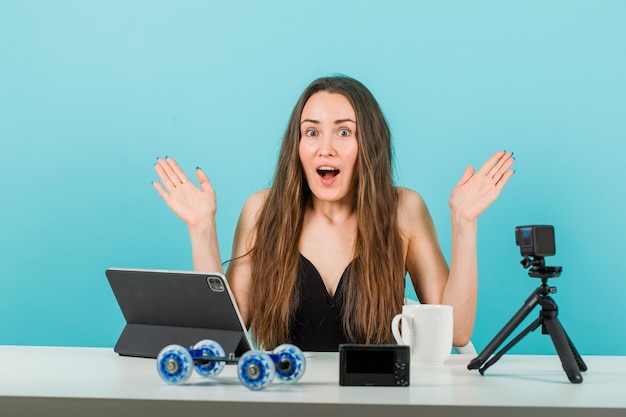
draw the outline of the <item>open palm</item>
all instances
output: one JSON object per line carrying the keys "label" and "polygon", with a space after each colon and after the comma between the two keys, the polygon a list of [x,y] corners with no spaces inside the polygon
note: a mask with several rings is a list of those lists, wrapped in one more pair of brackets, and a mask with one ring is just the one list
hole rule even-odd
{"label": "open palm", "polygon": [[215,193],[208,178],[201,169],[197,168],[196,173],[200,188],[196,187],[188,178],[184,172],[173,159],[169,158],[158,158],[155,166],[155,170],[161,182],[153,182],[153,186],[173,212],[190,227],[192,227],[210,219],[215,215],[217,207]]}
{"label": "open palm", "polygon": [[514,171],[510,169],[514,161],[511,152],[499,151],[489,158],[481,168],[476,172],[472,166],[467,167],[461,179],[454,188],[449,199],[449,204],[452,210],[460,214],[464,218],[468,220],[476,220],[497,198]]}

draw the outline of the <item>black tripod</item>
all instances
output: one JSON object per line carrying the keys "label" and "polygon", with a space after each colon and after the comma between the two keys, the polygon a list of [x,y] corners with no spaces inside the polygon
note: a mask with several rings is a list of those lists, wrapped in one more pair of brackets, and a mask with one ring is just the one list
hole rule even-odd
{"label": "black tripod", "polygon": [[[527,334],[542,326],[542,334],[549,334],[562,363],[563,368],[571,383],[580,383],[584,380],[580,374],[588,369],[586,365],[557,318],[558,307],[554,301],[548,294],[556,294],[556,287],[548,287],[547,280],[551,277],[559,277],[562,267],[546,267],[543,257],[536,257],[532,260],[527,257],[522,260],[522,265],[526,268],[532,266],[529,272],[529,276],[542,279],[542,285],[537,288],[525,302],[522,307],[477,357],[472,360],[468,366],[469,370],[478,369],[481,375]],[[485,363],[485,362],[523,320],[538,303],[542,308],[539,317],[503,348]]]}

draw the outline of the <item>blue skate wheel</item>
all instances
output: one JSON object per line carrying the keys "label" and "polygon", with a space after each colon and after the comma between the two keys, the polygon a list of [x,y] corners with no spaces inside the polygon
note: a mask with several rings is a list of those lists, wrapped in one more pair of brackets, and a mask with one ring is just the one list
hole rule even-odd
{"label": "blue skate wheel", "polygon": [[238,377],[243,385],[252,390],[260,390],[268,386],[272,381],[275,375],[275,366],[271,357],[266,353],[259,351],[248,351],[242,355],[238,362]]}
{"label": "blue skate wheel", "polygon": [[274,349],[271,356],[273,357],[276,369],[276,376],[280,382],[287,383],[294,383],[300,380],[304,374],[306,367],[306,361],[303,352],[296,346],[289,344],[282,344]]}
{"label": "blue skate wheel", "polygon": [[[225,352],[219,343],[211,340],[203,340],[193,345],[193,350],[202,350],[202,356],[213,357],[225,357]],[[195,368],[198,373],[204,377],[210,378],[218,376],[224,369],[226,364],[224,361],[211,361],[204,363],[195,365]]]}
{"label": "blue skate wheel", "polygon": [[157,370],[160,376],[166,383],[174,385],[182,384],[188,380],[193,371],[193,360],[191,355],[188,350],[181,346],[177,345],[168,345],[160,351],[156,359]]}

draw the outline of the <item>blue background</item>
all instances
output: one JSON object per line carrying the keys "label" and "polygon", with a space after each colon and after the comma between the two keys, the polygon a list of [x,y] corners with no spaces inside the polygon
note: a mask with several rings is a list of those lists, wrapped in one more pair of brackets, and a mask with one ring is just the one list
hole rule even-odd
{"label": "blue background", "polygon": [[[0,160],[3,181],[0,196],[0,344],[113,346],[125,323],[103,273],[108,266],[190,270],[192,266],[186,227],[169,210],[150,185],[156,156],[174,156],[190,175],[198,165],[208,173],[218,194],[218,222],[222,259],[228,259],[235,224],[243,202],[252,192],[270,184],[280,140],[294,102],[307,83],[320,76],[342,72],[363,81],[375,94],[389,119],[395,142],[397,183],[421,192],[431,210],[446,257],[450,248],[448,195],[467,165],[479,166],[498,148],[516,152],[515,174],[497,202],[481,217],[479,232],[479,306],[473,342],[481,350],[541,282],[527,277],[514,236],[515,225],[554,224],[558,252],[547,264],[564,266],[562,277],[549,281],[558,287],[559,318],[582,354],[626,354],[626,336],[623,327],[626,266],[622,259],[625,237],[623,160],[626,143],[626,1],[319,1],[313,2],[247,1],[0,1]],[[549,337],[535,332],[519,343],[514,353],[555,353]]]}

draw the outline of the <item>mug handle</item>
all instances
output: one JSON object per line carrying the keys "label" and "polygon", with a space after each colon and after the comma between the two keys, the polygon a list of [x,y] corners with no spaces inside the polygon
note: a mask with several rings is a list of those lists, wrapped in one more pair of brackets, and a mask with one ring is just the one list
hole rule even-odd
{"label": "mug handle", "polygon": [[403,318],[402,314],[396,314],[392,320],[391,325],[391,329],[394,337],[398,345],[406,345],[402,337],[399,327],[400,320]]}

